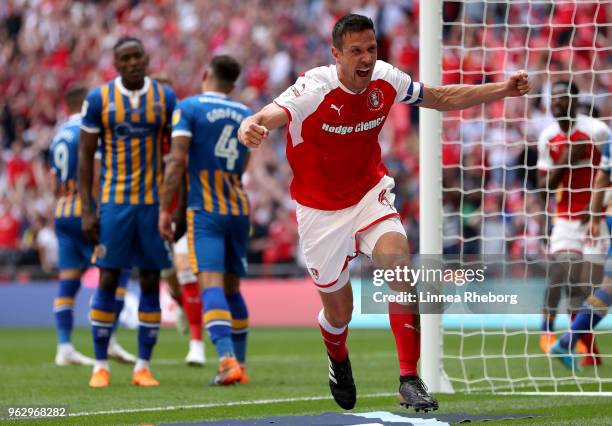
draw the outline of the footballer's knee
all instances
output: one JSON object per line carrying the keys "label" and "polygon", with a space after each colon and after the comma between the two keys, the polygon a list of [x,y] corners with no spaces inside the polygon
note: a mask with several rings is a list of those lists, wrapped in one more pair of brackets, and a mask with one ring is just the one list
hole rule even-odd
{"label": "footballer's knee", "polygon": [[350,281],[341,288],[333,292],[328,293],[320,292],[320,296],[324,307],[324,315],[329,324],[337,328],[341,328],[349,324],[352,318],[353,304],[353,296]]}
{"label": "footballer's knee", "polygon": [[206,271],[198,273],[197,278],[201,289],[204,289],[214,287],[219,287],[223,288],[224,283],[223,272],[209,272]]}
{"label": "footballer's knee", "polygon": [[100,268],[100,279],[99,284],[100,288],[106,291],[115,292],[119,284],[120,275],[121,271],[118,269],[112,269]]}
{"label": "footballer's knee", "polygon": [[342,307],[326,308],[324,312],[325,317],[329,324],[336,328],[340,328],[344,327],[349,324],[352,318],[352,313],[353,307],[351,303],[350,307]]}
{"label": "footballer's knee", "polygon": [[154,292],[159,291],[160,271],[158,270],[152,270],[140,269],[140,279],[141,291],[144,293],[150,293]]}
{"label": "footballer's knee", "polygon": [[232,295],[240,292],[240,279],[237,275],[230,273],[224,273],[224,291],[226,295]]}

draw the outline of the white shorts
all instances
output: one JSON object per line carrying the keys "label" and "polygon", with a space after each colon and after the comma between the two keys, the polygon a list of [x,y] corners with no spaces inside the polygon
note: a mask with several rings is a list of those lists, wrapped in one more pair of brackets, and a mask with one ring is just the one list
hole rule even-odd
{"label": "white shorts", "polygon": [[608,250],[609,240],[607,232],[607,227],[603,221],[600,227],[600,238],[593,244],[586,242],[586,230],[587,224],[577,220],[571,220],[558,218],[554,223],[549,244],[549,251],[551,254],[558,253],[575,253],[587,256],[592,256],[602,261]]}
{"label": "white shorts", "polygon": [[391,191],[394,186],[394,180],[387,175],[355,205],[345,209],[333,211],[318,210],[298,204],[297,211],[298,230],[300,238],[300,245],[309,272],[318,290],[322,292],[330,293],[341,289],[349,280],[348,262],[360,252],[370,257],[377,241],[384,233],[397,232],[407,236],[393,204],[395,196]]}
{"label": "white shorts", "polygon": [[188,248],[187,233],[185,233],[174,245],[173,247],[174,255],[188,255]]}

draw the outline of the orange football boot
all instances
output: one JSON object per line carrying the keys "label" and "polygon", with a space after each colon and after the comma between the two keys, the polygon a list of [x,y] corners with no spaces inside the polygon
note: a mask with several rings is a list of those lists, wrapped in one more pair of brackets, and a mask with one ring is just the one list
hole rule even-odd
{"label": "orange football boot", "polygon": [[242,373],[242,375],[239,381],[240,384],[249,384],[250,382],[250,378],[247,373],[247,370],[245,365],[241,365]]}
{"label": "orange football boot", "polygon": [[110,374],[108,370],[102,368],[95,371],[92,375],[89,381],[89,386],[95,388],[99,388],[108,387],[110,384]]}
{"label": "orange football boot", "polygon": [[141,369],[133,373],[132,380],[132,384],[139,386],[149,387],[154,386],[159,386],[160,384],[152,375],[149,369],[145,368],[141,368]]}
{"label": "orange football boot", "polygon": [[233,384],[240,381],[243,374],[243,370],[238,362],[234,356],[225,356],[220,359],[217,374],[210,383],[212,385],[228,385]]}
{"label": "orange football boot", "polygon": [[575,351],[576,353],[583,354],[587,354],[589,351],[585,344],[582,340],[579,340],[576,344]]}
{"label": "orange football boot", "polygon": [[546,333],[541,334],[539,344],[541,349],[543,353],[550,353],[550,349],[555,343],[557,339],[556,338],[554,334],[550,332],[546,332]]}

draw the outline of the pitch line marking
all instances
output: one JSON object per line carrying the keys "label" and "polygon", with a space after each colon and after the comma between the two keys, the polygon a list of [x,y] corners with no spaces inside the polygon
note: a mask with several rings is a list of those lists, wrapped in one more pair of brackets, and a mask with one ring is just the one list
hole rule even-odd
{"label": "pitch line marking", "polygon": [[[332,400],[331,394],[324,396],[299,397],[289,398],[267,399],[248,401],[231,401],[219,403],[210,403],[160,407],[152,407],[136,409],[125,409],[88,412],[70,413],[69,416],[74,417],[101,415],[124,414],[146,412],[173,411],[183,409],[213,408],[226,406],[259,405],[272,404],[290,402],[312,401],[327,400]],[[377,393],[360,395],[360,398],[370,398],[396,396],[397,392],[391,393]]]}
{"label": "pitch line marking", "polygon": [[[331,400],[331,395],[323,396],[299,397],[289,398],[267,399],[248,401],[231,401],[219,403],[190,404],[186,405],[141,408],[137,409],[126,409],[71,413],[70,412],[69,417],[78,417],[102,415],[127,414],[146,412],[174,411],[184,409],[213,408],[225,406],[254,405],[276,404],[277,403],[310,401]],[[486,393],[488,395],[530,396],[597,396],[608,397],[612,396],[612,392],[516,392],[514,393],[508,392],[494,394]],[[359,396],[359,398],[372,398],[397,396],[396,392],[388,393],[374,393]]]}

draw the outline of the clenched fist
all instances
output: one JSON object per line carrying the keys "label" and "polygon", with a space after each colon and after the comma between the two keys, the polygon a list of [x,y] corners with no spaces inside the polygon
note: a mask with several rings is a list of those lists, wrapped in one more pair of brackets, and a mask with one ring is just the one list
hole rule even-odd
{"label": "clenched fist", "polygon": [[238,138],[241,143],[250,148],[256,148],[268,137],[269,131],[266,127],[259,124],[255,122],[252,118],[253,117],[249,117],[243,121],[238,131]]}
{"label": "clenched fist", "polygon": [[506,83],[507,96],[513,97],[522,96],[529,92],[530,89],[528,73],[524,70],[519,70],[512,74]]}

